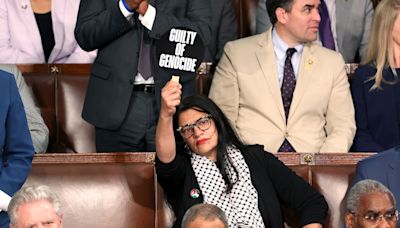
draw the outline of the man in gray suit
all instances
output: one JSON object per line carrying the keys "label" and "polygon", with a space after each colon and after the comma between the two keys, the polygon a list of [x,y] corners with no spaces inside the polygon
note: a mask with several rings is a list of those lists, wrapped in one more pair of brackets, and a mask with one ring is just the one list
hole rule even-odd
{"label": "man in gray suit", "polygon": [[[330,18],[333,37],[335,42],[336,50],[342,54],[346,63],[352,63],[361,61],[365,59],[369,39],[371,26],[373,15],[373,5],[371,0],[358,0],[352,1],[338,0],[324,0],[328,9]],[[261,33],[267,30],[271,25],[267,14],[266,5],[266,0],[259,0],[256,13],[256,34]]]}

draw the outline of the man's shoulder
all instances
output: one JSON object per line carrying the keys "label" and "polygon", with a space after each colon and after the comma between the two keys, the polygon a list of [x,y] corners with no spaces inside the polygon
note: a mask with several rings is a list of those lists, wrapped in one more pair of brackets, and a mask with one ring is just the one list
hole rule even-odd
{"label": "man's shoulder", "polygon": [[2,84],[7,82],[13,77],[14,77],[13,73],[11,73],[11,68],[8,67],[8,65],[4,65],[0,64],[0,80],[2,83]]}
{"label": "man's shoulder", "polygon": [[306,48],[310,49],[311,52],[316,53],[319,57],[324,58],[339,58],[343,59],[342,55],[339,52],[326,48],[315,42],[310,42],[305,45],[305,49]]}
{"label": "man's shoulder", "polygon": [[236,51],[237,48],[241,48],[245,49],[252,48],[259,48],[261,43],[268,38],[266,33],[262,33],[260,34],[254,35],[247,37],[242,38],[227,42],[226,47],[228,48],[232,48]]}
{"label": "man's shoulder", "polygon": [[366,167],[364,166],[371,167],[375,167],[375,166],[379,167],[386,163],[398,160],[399,158],[400,160],[400,146],[399,146],[392,148],[378,153],[362,160],[360,161],[358,165],[362,167]]}

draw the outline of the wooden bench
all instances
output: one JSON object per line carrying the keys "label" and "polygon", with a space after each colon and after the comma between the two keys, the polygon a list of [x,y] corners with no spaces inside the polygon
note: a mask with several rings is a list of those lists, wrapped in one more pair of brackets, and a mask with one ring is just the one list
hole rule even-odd
{"label": "wooden bench", "polygon": [[[69,153],[59,154],[39,154],[35,156],[32,170],[25,185],[38,184],[47,184],[62,198],[63,206],[65,227],[83,228],[90,227],[117,227],[164,228],[169,227],[172,222],[171,212],[164,202],[162,190],[157,183],[154,168],[154,153],[89,153],[73,154]],[[327,154],[307,154],[281,153],[276,156],[324,195],[328,203],[330,210],[325,226],[334,228],[343,227],[343,200],[348,187],[353,179],[355,164],[361,159],[371,155],[367,153]],[[295,214],[285,209],[285,216],[291,227],[298,227]]]}

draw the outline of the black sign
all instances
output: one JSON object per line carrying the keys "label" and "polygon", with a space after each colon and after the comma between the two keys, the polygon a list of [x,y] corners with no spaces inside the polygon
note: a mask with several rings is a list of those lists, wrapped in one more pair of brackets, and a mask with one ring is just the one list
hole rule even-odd
{"label": "black sign", "polygon": [[177,28],[172,28],[161,37],[156,43],[156,50],[158,58],[158,63],[159,67],[165,69],[169,74],[181,76],[193,73],[196,74],[197,70],[201,63],[203,59],[204,55],[204,46],[203,42],[198,33],[192,30],[182,27]]}

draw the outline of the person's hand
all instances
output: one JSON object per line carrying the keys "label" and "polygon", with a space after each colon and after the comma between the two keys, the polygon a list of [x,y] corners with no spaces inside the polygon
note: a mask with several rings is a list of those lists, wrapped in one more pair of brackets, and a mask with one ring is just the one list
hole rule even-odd
{"label": "person's hand", "polygon": [[127,5],[133,10],[142,15],[144,15],[146,13],[148,6],[148,1],[146,0],[126,0]]}
{"label": "person's hand", "polygon": [[182,86],[177,82],[173,81],[169,81],[164,87],[161,91],[161,104],[160,117],[166,118],[170,118],[171,117],[175,114],[176,110],[176,105],[177,107],[180,103],[181,96],[182,92],[181,90]]}

